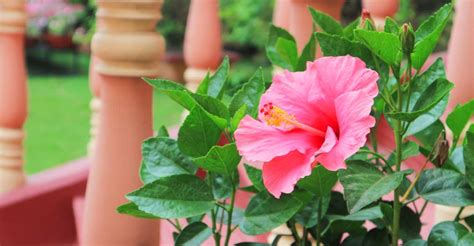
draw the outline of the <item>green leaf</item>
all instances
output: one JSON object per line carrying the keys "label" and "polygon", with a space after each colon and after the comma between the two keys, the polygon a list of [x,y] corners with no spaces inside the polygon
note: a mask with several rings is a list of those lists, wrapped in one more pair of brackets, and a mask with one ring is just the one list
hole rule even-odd
{"label": "green leaf", "polygon": [[378,219],[383,217],[383,215],[381,210],[379,206],[369,208],[360,210],[351,214],[344,216],[332,216],[329,220],[336,221],[334,220],[351,221],[362,221]]}
{"label": "green leaf", "polygon": [[309,10],[311,14],[313,19],[313,23],[315,24],[323,31],[330,34],[342,35],[343,33],[343,28],[339,22],[330,16],[313,8],[310,7]]}
{"label": "green leaf", "polygon": [[433,169],[425,170],[421,175],[419,180],[416,185],[416,188],[420,196],[424,199],[436,204],[451,206],[465,206],[474,205],[474,191],[472,191],[468,185],[464,176],[457,172],[450,170],[443,169],[437,168],[439,169]]}
{"label": "green leaf", "polygon": [[265,90],[265,82],[263,74],[263,71],[260,67],[251,78],[242,87],[234,96],[229,106],[230,113],[235,115],[238,110],[244,105],[246,105],[246,109],[245,113],[250,115],[254,117],[257,115],[259,102],[261,97]]}
{"label": "green leaf", "polygon": [[400,28],[399,24],[393,19],[390,17],[386,17],[385,22],[384,28],[384,32],[393,34],[398,36]]}
{"label": "green leaf", "polygon": [[190,110],[196,105],[196,102],[189,91],[182,85],[172,81],[161,79],[149,79],[145,78],[144,80],[152,86],[159,92],[167,96],[185,108],[185,109]]}
{"label": "green leaf", "polygon": [[166,127],[165,126],[161,126],[158,131],[157,133],[157,137],[169,137],[169,133]]}
{"label": "green leaf", "polygon": [[151,183],[145,185],[141,188],[126,195],[127,199],[138,205],[138,209],[145,212],[161,218],[185,218],[200,215],[210,210],[214,207],[214,200],[211,189],[205,182],[193,175],[184,175],[186,174],[167,177],[162,178]]}
{"label": "green leaf", "polygon": [[212,233],[212,230],[205,224],[201,222],[195,222],[186,226],[181,232],[176,239],[175,244],[175,245],[192,246],[196,246],[200,245],[210,237]]}
{"label": "green leaf", "polygon": [[316,35],[312,34],[309,40],[303,49],[301,55],[298,60],[297,64],[296,71],[302,71],[306,70],[306,63],[309,61],[313,61],[315,60],[316,52],[316,41],[315,36]]}
{"label": "green leaf", "polygon": [[[299,224],[307,228],[314,227],[318,222],[318,214],[320,210],[321,212],[320,218],[323,218],[325,215],[329,206],[330,198],[329,194],[322,197],[314,196],[314,198],[294,216],[295,221]],[[318,207],[321,203],[321,208]]]}
{"label": "green leaf", "polygon": [[340,170],[338,174],[340,181],[344,188],[344,196],[351,214],[363,208],[373,202],[377,200],[384,195],[397,188],[402,183],[404,176],[408,173],[404,172],[396,172],[389,175],[385,175],[373,165],[373,164],[361,161],[351,161],[347,164],[348,168],[344,170]]}
{"label": "green leaf", "polygon": [[445,221],[447,222],[442,222],[434,226],[431,231],[428,238],[428,245],[433,246],[457,246],[460,239],[469,233],[469,232],[464,226],[457,222],[453,221]]}
{"label": "green leaf", "polygon": [[360,22],[360,18],[356,18],[355,20],[350,23],[345,27],[344,26],[343,32],[343,36],[348,39],[351,40],[354,38],[354,31],[358,26]]}
{"label": "green leaf", "polygon": [[192,94],[192,96],[201,107],[206,111],[214,116],[217,116],[223,119],[228,119],[230,118],[230,114],[228,109],[227,108],[224,103],[217,99],[209,96],[198,94]]}
{"label": "green leaf", "polygon": [[[426,71],[419,76],[416,76],[412,82],[412,91],[411,95],[410,100],[409,110],[412,111],[415,105],[421,96],[423,92],[425,92],[429,86],[435,82],[439,78],[446,78],[445,67],[441,59],[438,59]],[[413,121],[410,125],[405,135],[406,136],[412,135],[424,129],[432,124],[439,119],[444,112],[448,102],[448,95],[446,95],[439,103],[428,112],[423,114]],[[404,107],[406,106],[406,102],[404,102]],[[438,134],[434,137],[437,138]]]}
{"label": "green leaf", "polygon": [[[297,59],[297,55],[296,42],[292,35],[285,30],[281,28],[272,25],[270,28],[270,32],[268,42],[266,48],[266,54],[269,59],[273,64],[285,69],[294,70],[296,65]],[[281,54],[281,51],[285,49],[287,47],[285,54]],[[286,41],[281,41],[278,45],[279,40],[284,40]],[[288,54],[291,54],[291,57],[288,57]]]}
{"label": "green leaf", "polygon": [[292,71],[295,70],[298,62],[298,55],[296,43],[292,41],[282,38],[278,38],[278,39],[276,43],[276,50],[280,56],[280,57],[285,63],[290,65]]}
{"label": "green leaf", "polygon": [[457,246],[470,246],[474,245],[474,233],[469,233],[471,234],[468,234],[464,236],[458,241]]}
{"label": "green leaf", "polygon": [[459,137],[469,121],[469,120],[474,113],[474,100],[472,100],[467,103],[463,105],[456,105],[456,106],[452,112],[447,116],[446,123],[451,130],[453,134],[454,139],[459,139]]}
{"label": "green leaf", "polygon": [[463,148],[463,155],[465,163],[466,173],[466,178],[468,183],[474,191],[474,133],[469,131],[466,134],[466,141]]}
{"label": "green leaf", "polygon": [[190,111],[198,105],[203,108],[206,113],[220,128],[224,128],[227,124],[226,120],[229,116],[228,111],[226,114],[227,109],[223,103],[218,100],[213,98],[209,96],[194,94],[188,90],[180,84],[171,81],[159,79],[146,79],[144,80],[153,86],[153,87],[161,93],[166,95],[173,100],[182,106],[186,109]]}
{"label": "green leaf", "polygon": [[291,195],[283,195],[278,199],[263,191],[252,198],[245,211],[244,218],[239,227],[242,232],[249,235],[255,235],[267,232],[283,224],[295,215],[302,206],[302,202]]}
{"label": "green leaf", "polygon": [[178,137],[178,145],[180,149],[183,153],[192,157],[198,157],[206,155],[209,150],[217,143],[221,136],[221,130],[219,126],[212,120],[204,110],[199,107],[194,107],[186,118],[179,130]]}
{"label": "green leaf", "polygon": [[159,217],[153,215],[142,211],[137,207],[137,205],[131,202],[122,205],[117,208],[117,212],[121,214],[125,214],[140,218],[151,219],[159,219]]}
{"label": "green leaf", "polygon": [[445,27],[449,20],[452,10],[452,4],[447,4],[441,8],[434,14],[429,18],[424,21],[415,32],[415,47],[413,52],[411,56],[413,67],[417,70],[421,68],[431,53],[434,49]]}
{"label": "green leaf", "polygon": [[194,159],[196,165],[208,171],[209,171],[226,175],[230,178],[236,170],[241,158],[237,150],[235,143],[222,146],[213,146],[210,150],[205,156]]}
{"label": "green leaf", "polygon": [[404,246],[427,246],[427,242],[421,239],[414,239],[416,240],[411,240],[405,243]]}
{"label": "green leaf", "polygon": [[444,126],[442,122],[440,120],[436,120],[434,123],[420,131],[415,134],[416,139],[421,142],[422,145],[430,149],[433,147],[439,136],[444,130]]}
{"label": "green leaf", "polygon": [[244,104],[237,110],[231,120],[230,125],[231,123],[231,129],[233,133],[237,129],[239,125],[241,120],[246,116],[247,109],[247,105]]}
{"label": "green leaf", "polygon": [[200,84],[200,85],[197,90],[197,93],[202,94],[204,94],[210,96],[214,98],[221,99],[224,93],[224,90],[227,84],[227,79],[229,71],[229,58],[226,56],[221,64],[215,73],[205,82]]}
{"label": "green leaf", "polygon": [[215,199],[217,200],[221,200],[225,199],[230,198],[232,193],[233,187],[235,188],[238,187],[239,183],[239,174],[238,172],[234,172],[233,176],[229,177],[225,175],[217,173],[209,172],[207,176],[206,177],[207,182],[210,182],[212,188],[212,192]]}
{"label": "green leaf", "polygon": [[305,177],[299,181],[297,185],[302,188],[316,194],[316,196],[321,197],[328,195],[331,191],[337,181],[337,172],[329,171],[321,165],[317,165],[312,171],[311,175]]}
{"label": "green leaf", "polygon": [[154,177],[151,181],[149,176],[144,182],[148,183],[160,178],[174,175],[185,174],[195,174],[197,168],[194,164],[191,158],[182,154],[178,147],[178,143],[174,139],[158,137],[160,138],[150,138],[145,141],[142,146],[142,154],[143,158],[142,162],[148,173]]}
{"label": "green leaf", "polygon": [[406,121],[413,121],[420,116],[428,112],[432,109],[442,100],[447,96],[452,88],[453,88],[454,84],[443,78],[439,78],[426,89],[421,95],[417,101],[412,111],[410,112],[390,113],[387,115],[395,119]]}
{"label": "green leaf", "polygon": [[386,63],[390,65],[398,65],[400,62],[402,57],[401,48],[401,44],[399,38],[395,35],[390,33],[371,31],[359,29],[354,31],[355,33],[355,37],[359,39],[363,43],[375,54]]}
{"label": "green leaf", "polygon": [[248,176],[248,177],[252,183],[258,191],[264,191],[265,189],[265,188],[262,177],[262,170],[256,168],[246,164],[244,164],[246,172]]}

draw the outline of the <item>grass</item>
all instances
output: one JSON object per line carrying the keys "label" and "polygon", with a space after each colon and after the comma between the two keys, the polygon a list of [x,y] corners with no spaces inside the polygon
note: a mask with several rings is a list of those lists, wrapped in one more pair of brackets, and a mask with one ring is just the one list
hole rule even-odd
{"label": "grass", "polygon": [[[29,80],[29,116],[25,126],[27,135],[25,142],[26,152],[25,156],[26,162],[25,169],[29,175],[67,162],[85,156],[89,139],[90,119],[90,113],[89,104],[91,97],[88,85],[88,78],[84,75],[78,76],[31,76]],[[178,123],[182,111],[178,105],[162,95],[155,93],[154,100],[154,121],[155,129],[162,125],[171,126]]]}

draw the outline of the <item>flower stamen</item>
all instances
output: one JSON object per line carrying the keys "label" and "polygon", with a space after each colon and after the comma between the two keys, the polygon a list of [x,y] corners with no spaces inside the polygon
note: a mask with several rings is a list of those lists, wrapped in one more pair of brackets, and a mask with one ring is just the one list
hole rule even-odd
{"label": "flower stamen", "polygon": [[275,106],[271,103],[264,104],[260,111],[263,115],[263,118],[266,124],[270,126],[288,128],[298,128],[306,131],[318,136],[325,137],[325,133],[319,130],[302,123],[298,122],[295,117],[279,107]]}

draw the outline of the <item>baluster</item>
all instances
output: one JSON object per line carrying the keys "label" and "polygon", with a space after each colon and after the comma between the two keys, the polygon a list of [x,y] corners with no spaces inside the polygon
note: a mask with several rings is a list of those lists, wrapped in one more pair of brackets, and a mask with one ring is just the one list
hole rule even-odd
{"label": "baluster", "polygon": [[184,74],[187,88],[192,91],[196,90],[199,84],[209,70],[215,70],[218,66],[222,57],[222,44],[219,15],[219,4],[218,0],[191,0],[186,28],[184,47],[184,56],[186,64],[188,67]]}
{"label": "baluster", "polygon": [[[472,25],[474,22],[474,1],[470,0],[457,0],[456,9],[450,42],[449,43],[447,55],[447,78],[455,84],[450,97],[449,108],[453,109],[455,105],[466,103],[474,98],[474,61],[472,57],[474,56],[474,48],[472,45],[474,41],[474,31]],[[453,220],[458,212],[458,208],[442,206],[436,205],[435,219],[436,223],[447,220]],[[461,218],[474,213],[474,206],[470,206],[465,208],[461,216]]]}
{"label": "baluster", "polygon": [[276,0],[274,9],[273,18],[273,24],[284,29],[289,30],[290,22],[289,16],[290,4],[290,0]]}
{"label": "baluster", "polygon": [[98,29],[93,39],[92,46],[93,56],[97,58],[95,66],[100,82],[100,94],[101,102],[100,122],[97,135],[97,143],[96,152],[93,156],[86,194],[82,244],[87,245],[159,245],[159,222],[140,219],[129,216],[118,214],[115,209],[126,201],[124,195],[142,185],[138,173],[141,160],[141,145],[144,139],[152,136],[152,88],[141,79],[141,77],[153,77],[159,74],[159,62],[164,52],[165,43],[161,35],[155,32],[156,24],[161,17],[161,6],[164,0],[136,0],[132,1],[114,0],[99,0],[97,13]]}
{"label": "baluster", "polygon": [[399,8],[399,0],[363,0],[362,2],[363,8],[369,11],[377,29],[383,29],[386,17],[393,17],[397,12]]}
{"label": "baluster", "polygon": [[291,0],[290,9],[290,17],[289,30],[291,34],[295,37],[297,44],[299,52],[304,48],[304,46],[309,40],[310,36],[313,32],[313,24],[311,15],[307,7],[312,7],[317,10],[325,13],[329,15],[338,20],[340,20],[341,15],[341,11],[344,1],[345,0]]}
{"label": "baluster", "polygon": [[0,0],[0,109],[0,193],[6,192],[21,186],[25,181],[25,177],[23,169],[23,145],[24,133],[23,126],[27,116],[27,77],[24,56],[24,38],[26,18],[24,0]]}
{"label": "baluster", "polygon": [[100,121],[100,116],[99,118],[101,105],[100,94],[100,77],[95,68],[95,65],[97,58],[91,58],[91,62],[89,68],[89,79],[90,87],[92,94],[93,98],[91,99],[90,106],[91,113],[90,126],[90,139],[88,145],[88,156],[91,158],[96,151],[96,138]]}

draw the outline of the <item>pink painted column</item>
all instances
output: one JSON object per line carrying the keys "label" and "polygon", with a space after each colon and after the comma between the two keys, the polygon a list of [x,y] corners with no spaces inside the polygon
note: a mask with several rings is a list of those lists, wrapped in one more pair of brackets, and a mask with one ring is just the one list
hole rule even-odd
{"label": "pink painted column", "polygon": [[362,4],[363,8],[369,11],[377,29],[383,29],[386,17],[393,17],[397,12],[399,8],[399,0],[362,0]]}
{"label": "pink painted column", "polygon": [[91,113],[90,126],[90,139],[88,145],[88,156],[91,157],[95,154],[96,150],[96,138],[100,121],[100,116],[99,118],[101,105],[100,94],[100,83],[101,77],[94,67],[97,62],[97,58],[91,57],[89,69],[89,84],[92,94],[93,98],[91,99],[90,106]]}
{"label": "pink painted column", "polygon": [[291,0],[276,0],[274,9],[273,18],[273,24],[284,29],[289,30],[290,24],[290,20],[289,15],[290,17],[290,12]]}
{"label": "pink painted column", "polygon": [[344,0],[288,0],[291,1],[290,8],[290,16],[289,29],[290,33],[294,36],[297,42],[298,50],[301,51],[309,40],[310,36],[313,32],[313,24],[311,15],[308,9],[308,6],[325,13],[329,15],[338,20],[340,20],[342,7],[344,3]]}
{"label": "pink painted column", "polygon": [[220,64],[222,57],[222,47],[221,28],[219,16],[219,0],[191,0],[187,22],[184,45],[184,56],[187,67],[184,76],[188,89],[195,91],[199,85],[200,81],[205,77],[206,73],[210,70],[215,70]]}
{"label": "pink painted column", "polygon": [[161,17],[161,10],[162,0],[125,1],[121,0],[98,1],[98,30],[93,39],[92,46],[93,56],[97,58],[94,67],[98,74],[101,104],[100,121],[97,134],[97,149],[93,157],[86,193],[82,245],[159,245],[159,221],[144,220],[116,213],[116,207],[126,202],[124,195],[141,186],[138,172],[141,160],[141,142],[152,135],[152,88],[141,79],[141,77],[156,77],[159,73],[159,62],[164,52],[165,43],[160,34],[155,32],[155,25]]}
{"label": "pink painted column", "polygon": [[457,104],[461,103],[465,103],[474,98],[474,45],[474,31],[473,27],[474,21],[474,1],[470,0],[457,0],[456,9],[451,37],[448,48],[447,57],[447,75],[449,80],[454,82],[455,86],[450,97],[450,106],[453,107]]}
{"label": "pink painted column", "polygon": [[[474,48],[472,44],[474,43],[474,31],[473,27],[474,21],[474,1],[470,0],[457,0],[452,32],[447,54],[447,76],[449,80],[453,82],[455,86],[451,94],[448,108],[452,109],[458,104],[463,104],[474,99]],[[452,220],[456,215],[459,209],[455,208],[442,206],[436,206],[435,220],[438,222],[448,220]],[[474,205],[464,209],[461,218],[474,213]]]}
{"label": "pink painted column", "polygon": [[22,185],[25,181],[25,177],[23,169],[23,145],[24,133],[23,126],[27,116],[27,76],[24,57],[24,37],[26,18],[24,7],[24,0],[0,0],[0,194],[14,189]]}

